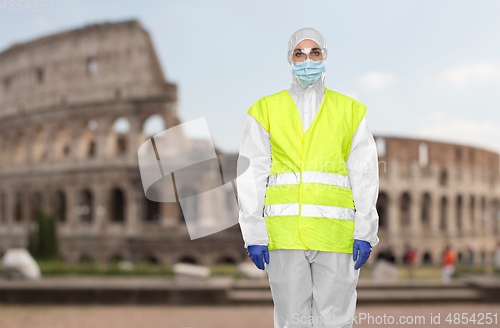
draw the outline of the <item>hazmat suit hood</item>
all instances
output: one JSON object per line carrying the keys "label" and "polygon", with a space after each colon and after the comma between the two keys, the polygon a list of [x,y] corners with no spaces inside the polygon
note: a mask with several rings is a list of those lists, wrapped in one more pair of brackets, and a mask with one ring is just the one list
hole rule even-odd
{"label": "hazmat suit hood", "polygon": [[[303,87],[299,82],[296,76],[292,75],[292,82],[290,88],[287,90],[294,101],[300,113],[307,115],[312,112],[317,112],[323,100],[325,83],[325,76],[326,72],[323,72],[318,80],[309,86]],[[303,40],[308,39],[315,41],[321,48],[327,48],[326,40],[318,31],[313,28],[302,28],[295,32],[290,38],[288,43],[287,58],[290,69],[292,66],[292,58],[288,56],[290,50],[294,50],[298,43],[299,43]],[[326,66],[326,57],[323,61]],[[301,116],[302,122],[304,122],[302,115]]]}

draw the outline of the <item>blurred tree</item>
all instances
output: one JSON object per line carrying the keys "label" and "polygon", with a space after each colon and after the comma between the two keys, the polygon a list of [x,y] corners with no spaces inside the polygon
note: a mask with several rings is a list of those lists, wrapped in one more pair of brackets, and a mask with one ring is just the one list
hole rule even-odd
{"label": "blurred tree", "polygon": [[37,223],[34,229],[29,230],[28,243],[28,250],[33,257],[37,260],[61,260],[59,249],[58,239],[57,237],[55,220],[53,216],[46,213],[41,209],[37,209]]}

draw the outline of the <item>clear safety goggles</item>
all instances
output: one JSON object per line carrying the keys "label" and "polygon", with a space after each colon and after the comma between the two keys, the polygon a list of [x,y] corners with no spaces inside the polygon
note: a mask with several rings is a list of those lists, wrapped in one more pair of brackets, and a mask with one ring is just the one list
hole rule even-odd
{"label": "clear safety goggles", "polygon": [[293,50],[289,51],[288,56],[290,62],[302,62],[309,58],[314,61],[325,60],[327,59],[327,52],[326,48],[323,48],[316,47],[312,48],[297,48]]}

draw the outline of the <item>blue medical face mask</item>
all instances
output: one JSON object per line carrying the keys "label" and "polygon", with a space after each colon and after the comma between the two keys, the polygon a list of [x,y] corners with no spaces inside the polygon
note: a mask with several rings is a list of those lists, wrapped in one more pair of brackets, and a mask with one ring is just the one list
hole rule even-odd
{"label": "blue medical face mask", "polygon": [[316,61],[310,60],[312,59],[308,59],[303,62],[296,62],[292,63],[291,71],[294,76],[296,76],[300,84],[304,87],[308,86],[312,84],[318,80],[322,73],[326,71],[326,68],[322,60]]}

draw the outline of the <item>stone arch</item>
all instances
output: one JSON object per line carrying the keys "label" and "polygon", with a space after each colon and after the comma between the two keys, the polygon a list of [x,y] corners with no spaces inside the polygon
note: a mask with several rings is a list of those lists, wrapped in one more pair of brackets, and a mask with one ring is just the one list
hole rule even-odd
{"label": "stone arch", "polygon": [[110,127],[110,131],[108,135],[110,140],[109,147],[110,145],[109,153],[112,155],[116,155],[121,156],[126,154],[128,150],[129,146],[129,135],[131,128],[131,124],[129,118],[122,116],[115,119],[113,123]]}
{"label": "stone arch", "polygon": [[0,194],[0,222],[7,222],[7,198],[6,193],[2,191]]}
{"label": "stone arch", "polygon": [[389,197],[387,193],[383,191],[381,192],[380,192],[378,197],[376,206],[377,212],[379,216],[379,227],[382,229],[387,229],[388,223],[388,218],[389,200],[390,202]]}
{"label": "stone arch", "polygon": [[482,195],[480,199],[481,201],[481,215],[480,219],[481,223],[481,228],[484,234],[486,227],[486,198],[483,196]]}
{"label": "stone arch", "polygon": [[431,209],[432,203],[430,194],[426,191],[423,195],[421,205],[421,222],[424,227],[424,229],[428,229],[430,228],[431,216]]}
{"label": "stone arch", "polygon": [[110,218],[112,222],[125,222],[126,212],[126,208],[125,204],[126,204],[125,196],[121,188],[116,187],[110,190],[110,202],[109,206],[110,210]]}
{"label": "stone arch", "polygon": [[25,133],[21,131],[17,136],[15,140],[14,157],[14,164],[22,164],[26,162],[27,149],[26,148],[26,137]]}
{"label": "stone arch", "polygon": [[44,68],[40,67],[37,67],[35,70],[36,78],[37,82],[41,84],[44,82],[45,78],[45,72]]}
{"label": "stone arch", "polygon": [[433,262],[432,255],[429,251],[427,251],[423,254],[422,259],[422,264],[425,265],[432,265]]}
{"label": "stone arch", "polygon": [[447,229],[448,204],[448,200],[446,196],[442,196],[441,198],[440,205],[440,209],[439,230],[443,232],[445,232]]}
{"label": "stone arch", "polygon": [[58,126],[55,132],[55,137],[53,142],[54,152],[54,158],[58,159],[63,158],[69,156],[70,152],[70,132],[68,126],[65,124],[61,124],[63,125]]}
{"label": "stone arch", "polygon": [[376,253],[376,255],[375,259],[379,260],[380,259],[386,260],[387,261],[391,263],[395,263],[400,260],[395,259],[401,255],[402,255],[402,259],[404,262],[405,254],[401,254],[395,255],[392,245],[388,245],[383,248]]}
{"label": "stone arch", "polygon": [[95,157],[97,153],[97,136],[98,122],[93,119],[87,121],[83,128],[81,130],[80,139],[79,137],[80,143],[80,148],[79,146],[80,151],[79,158],[88,158]]}
{"label": "stone arch", "polygon": [[11,144],[10,145],[11,141],[10,139],[7,135],[3,135],[2,137],[1,150],[0,165],[3,166],[9,165],[8,164],[10,159],[9,154],[10,153],[9,151]]}
{"label": "stone arch", "polygon": [[192,255],[182,255],[177,262],[178,263],[196,264],[198,264],[199,263],[196,257]]}
{"label": "stone arch", "polygon": [[469,213],[471,228],[471,234],[474,235],[475,235],[475,215],[476,199],[474,195],[470,195],[470,213]]}
{"label": "stone arch", "polygon": [[236,264],[237,262],[236,257],[231,255],[225,255],[221,256],[217,259],[216,264]]}
{"label": "stone arch", "polygon": [[15,193],[14,206],[14,214],[13,212],[15,222],[21,222],[22,220],[22,214],[23,216],[22,210],[23,206],[22,205],[22,198],[23,200],[22,193],[19,191]]}
{"label": "stone arch", "polygon": [[442,186],[447,186],[448,184],[448,173],[446,169],[442,169],[439,175],[439,184]]}
{"label": "stone arch", "polygon": [[156,134],[165,130],[166,128],[166,123],[165,119],[162,115],[158,114],[154,114],[149,116],[144,120],[144,121],[142,125],[142,138],[140,139],[144,140],[151,137]]}
{"label": "stone arch", "polygon": [[457,195],[456,200],[455,207],[456,205],[456,221],[457,229],[458,231],[462,231],[463,227],[463,216],[464,218],[463,211],[463,204],[462,195]]}
{"label": "stone arch", "polygon": [[56,190],[53,195],[52,202],[52,207],[53,213],[57,222],[66,222],[66,211],[67,207],[66,196],[63,190]]}
{"label": "stone arch", "polygon": [[84,189],[79,192],[79,199],[78,212],[80,219],[80,221],[89,223],[93,222],[94,217],[93,204],[93,196],[92,192],[88,189]]}
{"label": "stone arch", "polygon": [[36,163],[45,160],[47,154],[46,137],[47,133],[45,129],[46,128],[40,127],[36,128],[34,134],[34,138],[32,141],[32,160]]}
{"label": "stone arch", "polygon": [[37,220],[38,211],[41,210],[42,210],[42,196],[40,192],[39,191],[35,191],[32,195],[31,210],[32,210],[31,214],[31,218],[33,222],[36,222]]}
{"label": "stone arch", "polygon": [[400,219],[401,225],[402,227],[406,227],[410,226],[410,216],[411,200],[410,196],[408,192],[404,192],[400,197]]}
{"label": "stone arch", "polygon": [[498,237],[500,234],[500,204],[499,199],[496,198],[491,201],[491,207],[492,209],[491,213],[492,217],[491,217],[493,224],[493,229],[494,235]]}
{"label": "stone arch", "polygon": [[[160,221],[161,213],[161,207],[159,202],[152,201],[150,200],[145,196],[144,197],[144,210],[145,208],[144,217],[145,221],[150,222],[158,222]],[[153,186],[148,189],[148,194],[153,193],[155,193],[155,187]]]}

